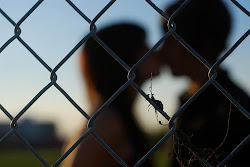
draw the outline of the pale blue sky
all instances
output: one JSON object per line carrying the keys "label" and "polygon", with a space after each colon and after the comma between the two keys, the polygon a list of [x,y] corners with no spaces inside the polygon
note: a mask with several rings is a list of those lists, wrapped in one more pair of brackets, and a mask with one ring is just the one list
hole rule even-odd
{"label": "pale blue sky", "polygon": [[[70,7],[66,1],[60,0],[45,0],[21,25],[21,38],[53,69],[67,53],[88,33],[89,27],[86,21],[82,18]],[[18,40],[14,40],[0,55],[0,103],[14,116],[45,86],[50,82],[50,74],[30,53],[27,49],[22,46]],[[20,120],[31,117],[39,121],[48,121],[55,122],[61,135],[69,135],[79,128],[83,118],[79,112],[74,108],[58,90],[52,87],[28,110]],[[144,28],[148,35],[147,39],[150,47],[159,40],[162,34],[160,27],[160,16],[143,0],[117,0],[114,4],[96,23],[98,28],[112,23],[126,21],[138,24]],[[80,75],[78,62],[79,54],[79,50],[57,71],[58,79],[57,83],[85,110],[88,111],[88,105],[82,79]],[[173,78],[166,68],[160,76],[153,79],[153,87],[155,96],[164,102],[165,111],[170,112],[176,109],[175,106],[177,102],[177,94],[182,91],[187,80],[184,78]],[[249,49],[250,40],[249,36],[232,54],[222,65],[229,69],[233,78],[250,94],[250,78],[249,80],[250,69],[249,64],[250,60]],[[242,34],[250,28],[250,23],[249,18],[245,15],[228,0],[224,0],[228,5],[233,17],[234,25],[229,41],[228,46],[232,46]],[[36,2],[32,0],[0,0],[0,8],[12,18],[17,23],[21,18]],[[86,0],[78,1],[74,0],[75,5],[91,19],[110,1],[107,0]],[[148,103],[140,97],[136,107],[141,107],[140,116],[143,112],[144,117],[141,122],[142,127],[150,122],[154,122],[146,129],[159,128],[155,119],[150,120],[148,119],[154,117],[154,112],[148,112]],[[14,35],[14,28],[0,13],[0,47],[10,38]],[[152,1],[162,9],[173,0],[154,0]],[[250,11],[250,1],[241,0],[240,2]],[[7,117],[0,111],[0,121],[8,121]],[[149,81],[143,85],[143,89],[148,93]]]}

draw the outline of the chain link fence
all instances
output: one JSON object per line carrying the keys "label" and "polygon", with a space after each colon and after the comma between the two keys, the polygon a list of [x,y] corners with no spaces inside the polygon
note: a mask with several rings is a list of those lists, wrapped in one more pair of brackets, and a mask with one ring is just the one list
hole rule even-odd
{"label": "chain link fence", "polygon": [[[18,40],[36,59],[42,66],[50,72],[50,82],[34,96],[32,100],[28,103],[25,106],[17,115],[11,115],[0,103],[0,110],[10,119],[10,128],[7,134],[0,138],[0,144],[4,144],[4,141],[9,139],[13,135],[17,136],[19,139],[41,162],[46,167],[50,166],[19,131],[18,126],[18,121],[26,112],[46,91],[52,87],[55,87],[62,95],[66,97],[69,102],[89,121],[88,126],[89,127],[88,131],[81,136],[74,145],[59,158],[52,166],[54,167],[59,165],[88,135],[92,134],[122,166],[128,166],[125,161],[118,156],[104,141],[104,140],[95,133],[94,128],[94,123],[96,119],[103,111],[118,95],[130,85],[134,85],[132,86],[166,119],[169,125],[169,130],[162,139],[161,139],[152,147],[150,151],[143,156],[134,166],[143,166],[143,162],[150,156],[169,138],[174,135],[178,136],[175,121],[178,117],[207,87],[212,84],[224,94],[241,112],[244,115],[249,119],[250,115],[248,111],[243,107],[237,101],[216,79],[217,74],[216,69],[221,65],[224,60],[228,58],[231,54],[249,34],[250,30],[243,34],[240,38],[216,63],[211,65],[175,32],[177,26],[174,22],[179,13],[189,4],[190,0],[186,0],[174,13],[173,15],[169,16],[164,13],[161,8],[156,5],[150,0],[145,0],[150,7],[169,22],[170,27],[168,32],[145,54],[143,58],[138,61],[133,67],[129,66],[122,60],[95,34],[97,29],[96,23],[102,16],[117,0],[112,0],[97,14],[93,20],[89,19],[74,3],[69,0],[66,0],[69,6],[82,17],[82,19],[89,24],[89,32],[56,66],[55,68],[51,68],[30,46],[30,45],[23,40],[20,36],[21,32],[21,26],[25,21],[43,2],[43,0],[39,0],[16,24],[12,19],[5,11],[0,8],[0,14],[13,25],[15,34],[0,47],[0,53],[4,51],[13,41]],[[135,78],[134,72],[147,57],[148,57],[171,35],[178,39],[195,57],[209,69],[209,80],[171,117],[165,112],[134,82]],[[56,72],[61,68],[87,39],[91,36],[103,46],[108,53],[128,71],[128,81],[113,94],[113,96],[100,107],[93,116],[89,116],[57,82],[57,76]],[[248,135],[225,159],[218,164],[218,166],[223,166],[241,149],[250,141],[250,135]],[[231,0],[233,4],[249,17],[250,15],[248,11],[235,0]],[[207,166],[212,166],[212,164],[203,157],[199,155],[195,155]],[[193,154],[197,154],[195,150]]]}

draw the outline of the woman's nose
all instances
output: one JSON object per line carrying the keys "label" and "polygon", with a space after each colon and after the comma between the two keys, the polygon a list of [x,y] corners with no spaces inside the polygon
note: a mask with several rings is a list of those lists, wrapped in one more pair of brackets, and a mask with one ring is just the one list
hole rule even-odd
{"label": "woman's nose", "polygon": [[158,60],[160,65],[163,66],[161,65],[166,65],[168,61],[168,54],[166,48],[159,48],[161,49],[157,52],[157,56],[156,56]]}

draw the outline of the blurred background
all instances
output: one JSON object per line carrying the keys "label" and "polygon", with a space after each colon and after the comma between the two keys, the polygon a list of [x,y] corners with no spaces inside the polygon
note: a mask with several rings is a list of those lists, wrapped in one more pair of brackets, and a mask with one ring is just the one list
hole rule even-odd
{"label": "blurred background", "polygon": [[[20,25],[21,31],[21,38],[53,69],[89,31],[89,25],[66,1],[56,0],[51,1],[45,1]],[[3,50],[0,54],[0,103],[14,118],[35,95],[50,82],[50,72],[40,64],[28,50],[16,39]],[[60,92],[56,88],[52,86],[29,108],[19,120],[22,134],[29,140],[41,146],[51,144],[51,148],[54,142],[59,144],[80,129],[84,118]],[[141,0],[117,0],[101,17],[96,23],[97,29],[111,24],[125,21],[140,25],[146,30],[148,46],[152,47],[163,35],[160,25],[161,16],[145,1]],[[57,82],[73,99],[84,111],[88,112],[89,105],[86,96],[84,84],[80,72],[79,61],[80,47],[72,56],[57,72]],[[164,111],[171,115],[177,110],[176,106],[178,97],[182,91],[186,88],[186,83],[190,81],[184,77],[174,78],[167,67],[161,69],[161,74],[153,79],[153,91],[155,98],[161,100],[164,106]],[[249,67],[250,57],[249,53],[250,40],[248,36],[242,43],[222,64],[223,67],[229,70],[233,79],[250,95],[250,65]],[[152,135],[160,133],[167,128],[157,124],[154,108],[149,108],[149,104],[142,96],[138,95],[137,102],[135,106],[136,112],[140,125],[147,134]],[[249,29],[250,25],[249,17],[247,16],[228,0],[224,0],[231,12],[233,21],[233,25],[226,51]],[[0,8],[16,23],[22,18],[37,1],[29,0],[0,0]],[[91,21],[109,1],[107,0],[83,0],[83,1],[71,0]],[[4,16],[0,14],[0,48],[9,39],[14,35],[14,27]],[[10,119],[0,110],[0,139],[8,132]],[[164,10],[166,6],[175,0],[152,0],[157,6]],[[240,0],[237,1],[248,10],[250,10],[250,1]],[[141,88],[149,95],[150,79]],[[45,143],[38,143],[42,136],[49,136]],[[1,150],[4,144],[0,144],[0,158],[7,152],[2,153]],[[59,156],[60,152],[58,148],[53,155]],[[158,118],[164,122],[164,118]]]}

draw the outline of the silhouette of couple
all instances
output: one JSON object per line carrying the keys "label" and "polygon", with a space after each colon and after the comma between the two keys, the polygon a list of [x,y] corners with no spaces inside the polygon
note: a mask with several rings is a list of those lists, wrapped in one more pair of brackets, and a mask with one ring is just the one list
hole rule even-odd
{"label": "silhouette of couple", "polygon": [[[181,129],[185,134],[189,136],[193,145],[205,152],[202,156],[206,158],[211,164],[216,165],[222,160],[245,138],[249,135],[249,121],[215,86],[210,85],[176,120],[177,129]],[[229,12],[221,0],[193,0],[187,6],[175,19],[176,31],[182,38],[204,58],[211,64],[214,64],[225,47],[228,35],[230,31],[231,23]],[[137,92],[132,86],[128,86],[94,121],[96,126],[94,130],[127,165],[133,166],[151,149],[148,144],[143,133],[136,123],[132,108]],[[80,58],[81,70],[85,82],[91,108],[89,113],[90,117],[127,81],[128,71],[121,66],[108,52],[91,37],[85,42]],[[170,67],[174,76],[188,76],[191,81],[187,90],[179,97],[182,105],[191,97],[205,84],[208,79],[208,69],[174,37],[170,36],[163,44],[159,50],[148,57],[135,71],[136,76],[135,81],[139,86],[147,79],[149,79],[151,72],[154,76],[160,74],[160,68],[165,65]],[[127,23],[116,24],[109,26],[98,31],[96,35],[115,53],[127,64],[131,67],[146,54],[149,49],[145,41],[146,35],[144,30],[139,26]],[[121,166],[90,133],[79,145],[62,163],[64,167],[112,167]],[[172,154],[171,162],[171,166],[200,166],[204,165],[200,161],[193,157],[192,153],[178,140],[167,140],[168,144],[166,150],[171,150],[174,143],[174,149],[176,154]],[[243,91],[230,80],[226,71],[219,68],[217,70],[218,75],[216,79],[249,112],[250,110],[250,99]],[[249,166],[249,147],[245,146],[241,151],[228,162],[228,166]],[[86,120],[81,132],[67,142],[64,152],[68,150],[81,135],[85,133],[88,129]],[[184,1],[180,0],[165,9],[165,11],[170,17]],[[142,167],[155,166],[150,158],[143,163]],[[161,24],[166,34],[169,31],[167,26],[168,22],[164,19]]]}

